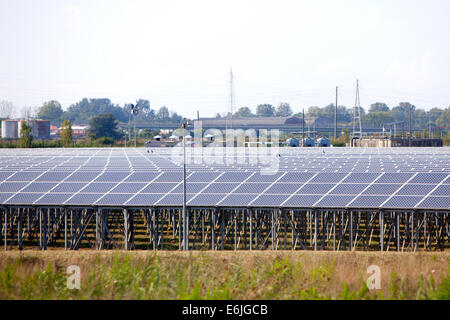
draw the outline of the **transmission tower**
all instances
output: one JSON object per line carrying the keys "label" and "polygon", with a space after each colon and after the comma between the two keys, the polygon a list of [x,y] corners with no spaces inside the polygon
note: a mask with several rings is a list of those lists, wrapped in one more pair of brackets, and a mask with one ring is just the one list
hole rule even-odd
{"label": "transmission tower", "polygon": [[362,130],[361,115],[360,110],[361,108],[360,104],[359,87],[359,80],[357,80],[356,85],[356,93],[355,106],[353,112],[353,131],[352,136],[353,138],[357,137],[361,139],[362,137]]}
{"label": "transmission tower", "polygon": [[228,83],[229,87],[229,110],[227,115],[226,124],[226,129],[232,129],[233,127],[233,116],[235,104],[234,80],[234,77],[232,69],[230,69],[229,79]]}

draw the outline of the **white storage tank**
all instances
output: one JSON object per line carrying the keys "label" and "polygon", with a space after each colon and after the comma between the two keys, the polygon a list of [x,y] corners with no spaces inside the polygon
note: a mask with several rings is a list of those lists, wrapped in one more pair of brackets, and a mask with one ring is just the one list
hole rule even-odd
{"label": "white storage tank", "polygon": [[1,133],[3,139],[14,139],[18,138],[18,121],[16,120],[2,120],[2,124]]}

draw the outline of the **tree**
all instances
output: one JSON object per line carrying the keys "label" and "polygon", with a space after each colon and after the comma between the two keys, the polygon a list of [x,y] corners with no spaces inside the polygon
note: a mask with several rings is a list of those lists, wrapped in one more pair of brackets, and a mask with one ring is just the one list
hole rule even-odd
{"label": "tree", "polygon": [[217,113],[215,117],[216,118],[221,118],[221,117],[220,113]]}
{"label": "tree", "polygon": [[412,114],[414,114],[415,110],[415,106],[408,102],[402,102],[397,106],[393,108],[392,109],[392,117],[393,115],[395,121],[402,121],[406,123],[409,123],[409,114],[411,108]]}
{"label": "tree", "polygon": [[259,117],[274,117],[275,115],[275,109],[272,105],[268,104],[261,104],[257,106],[257,108],[256,115]]}
{"label": "tree", "polygon": [[158,111],[156,115],[156,119],[159,121],[165,122],[163,121],[168,121],[170,117],[170,115],[169,111],[167,107],[163,106]]}
{"label": "tree", "polygon": [[291,108],[289,104],[288,103],[284,103],[282,102],[277,108],[276,115],[280,117],[288,117],[292,115],[293,113]]}
{"label": "tree", "polygon": [[91,99],[83,98],[82,100],[72,105],[68,109],[67,114],[64,115],[64,118],[71,120],[71,123],[87,123],[92,116],[96,116],[102,114],[112,114],[118,120],[123,122],[127,122],[129,117],[126,109],[114,104],[108,98],[100,99]]}
{"label": "tree", "polygon": [[4,100],[0,101],[0,117],[3,118],[9,118],[13,115],[15,107],[14,106],[12,102]]}
{"label": "tree", "polygon": [[60,103],[54,100],[50,100],[52,101],[45,102],[40,108],[38,112],[38,116],[40,119],[53,121],[58,119],[59,118],[63,115],[63,111],[61,106]]}
{"label": "tree", "polygon": [[385,103],[377,102],[373,104],[372,103],[369,109],[369,113],[376,112],[389,112],[390,110],[388,106]]}
{"label": "tree", "polygon": [[445,128],[449,128],[450,126],[450,107],[449,107],[443,111],[440,117],[436,120],[436,124],[438,127]]}
{"label": "tree", "polygon": [[21,128],[19,140],[19,147],[24,148],[31,148],[32,146],[33,137],[32,134],[32,128],[33,127],[29,126],[25,121],[21,123]]}
{"label": "tree", "polygon": [[64,121],[61,127],[61,139],[62,146],[66,148],[72,146],[73,141],[72,138],[72,128],[70,120],[64,120]]}
{"label": "tree", "polygon": [[113,114],[99,114],[101,115],[91,117],[89,121],[89,125],[90,127],[88,131],[88,136],[92,139],[98,139],[104,137],[108,138],[117,139],[121,137],[121,135],[118,131],[118,122]]}
{"label": "tree", "polygon": [[[136,118],[139,120],[151,121],[155,119],[155,110],[151,109],[150,105],[150,101],[146,99],[140,99],[136,102],[136,106],[138,107],[139,112]],[[131,112],[131,109],[126,111]]]}
{"label": "tree", "polygon": [[253,117],[255,116],[250,109],[251,108],[246,107],[242,107],[238,109],[236,113],[235,111],[234,117],[238,118]]}

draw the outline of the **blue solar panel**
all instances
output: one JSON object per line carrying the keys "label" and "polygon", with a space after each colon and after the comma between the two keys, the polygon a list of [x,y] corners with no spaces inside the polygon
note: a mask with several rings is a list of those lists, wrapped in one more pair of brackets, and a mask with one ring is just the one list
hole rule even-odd
{"label": "blue solar panel", "polygon": [[367,196],[363,195],[358,197],[352,202],[352,203],[348,205],[348,207],[355,208],[379,208],[381,204],[389,198],[389,196]]}
{"label": "blue solar panel", "polygon": [[381,173],[351,173],[348,177],[343,180],[343,183],[365,183],[367,184],[372,182],[381,175],[379,174]]}
{"label": "blue solar panel", "polygon": [[0,203],[2,203],[3,204],[5,200],[6,200],[12,196],[14,194],[12,193],[0,193]]}
{"label": "blue solar panel", "polygon": [[258,182],[272,183],[276,181],[283,173],[284,172],[279,172],[275,174],[268,175],[264,175],[258,172],[257,172],[246,181],[249,182]]}
{"label": "blue solar panel", "polygon": [[287,172],[286,175],[281,178],[278,182],[289,182],[300,183],[304,183],[311,179],[311,177],[313,177],[315,173],[297,172]]}
{"label": "blue solar panel", "polygon": [[317,195],[293,195],[291,198],[286,201],[283,205],[283,207],[290,207],[307,208],[312,206],[323,196]]}
{"label": "blue solar panel", "polygon": [[336,186],[336,188],[331,191],[330,194],[341,195],[356,195],[360,193],[366,188],[369,186],[366,184],[340,184]]}
{"label": "blue solar panel", "polygon": [[63,203],[72,196],[72,194],[54,193],[50,193],[45,195],[40,199],[35,202],[35,204],[44,205],[60,205]]}
{"label": "blue solar panel", "polygon": [[418,204],[418,208],[425,209],[450,209],[450,196],[446,196],[448,197],[427,197],[419,206]]}
{"label": "blue solar panel", "polygon": [[82,188],[86,186],[86,184],[84,183],[61,183],[55,187],[51,192],[66,193],[75,193],[81,190]]}
{"label": "blue solar panel", "polygon": [[195,172],[187,178],[187,182],[210,182],[217,178],[221,173],[219,172]]}
{"label": "blue solar panel", "polygon": [[131,174],[131,172],[105,172],[94,181],[99,182],[119,182],[125,179],[127,176]]}
{"label": "blue solar panel", "polygon": [[103,196],[103,194],[82,193],[81,193],[77,194],[76,194],[70,199],[65,202],[66,204],[75,205],[83,205],[92,206],[99,198]]}
{"label": "blue solar panel", "polygon": [[132,197],[133,197],[133,194],[117,194],[109,193],[111,194],[107,194],[96,202],[97,205],[122,205]]}
{"label": "blue solar panel", "polygon": [[386,208],[412,208],[421,201],[423,197],[413,196],[394,196],[389,200],[381,207]]}
{"label": "blue solar panel", "polygon": [[140,191],[145,185],[146,187],[146,183],[122,183],[118,185],[113,189],[112,188],[111,192],[116,193],[136,193]]}
{"label": "blue solar panel", "polygon": [[294,193],[302,186],[301,184],[283,183],[278,183],[273,185],[264,193],[271,194],[286,194],[290,195]]}
{"label": "blue solar panel", "polygon": [[347,207],[345,206],[351,202],[354,198],[353,196],[346,196],[328,195],[321,200],[315,205],[318,207],[325,207],[329,208],[338,207]]}
{"label": "blue solar panel", "polygon": [[155,182],[150,184],[141,191],[141,193],[167,193],[169,192],[176,187],[178,183],[157,183]]}
{"label": "blue solar panel", "polygon": [[156,204],[158,200],[160,200],[166,194],[137,194],[136,196],[129,200],[128,200],[126,204],[132,206],[152,206]]}
{"label": "blue solar panel", "polygon": [[419,173],[409,182],[412,183],[420,183],[433,184],[437,184],[443,181],[447,176],[447,174],[441,173]]}
{"label": "blue solar panel", "polygon": [[4,181],[5,180],[13,174],[16,172],[14,172],[0,171],[0,181]]}
{"label": "blue solar panel", "polygon": [[[166,197],[161,198],[157,205],[177,206],[182,206],[183,204],[183,194],[174,194],[170,193],[165,196]],[[186,201],[189,201],[193,196],[194,195],[188,194],[186,196]]]}
{"label": "blue solar panel", "polygon": [[345,173],[320,173],[311,180],[311,183],[337,183],[341,181],[347,174]]}
{"label": "blue solar panel", "polygon": [[397,195],[422,195],[424,196],[431,192],[435,187],[435,185],[417,184],[406,184],[402,189],[398,191]]}
{"label": "blue solar panel", "polygon": [[239,186],[236,190],[233,191],[233,193],[238,194],[257,194],[261,193],[270,186],[270,183],[243,183],[243,184]]}
{"label": "blue solar panel", "polygon": [[402,184],[406,182],[413,176],[414,176],[414,173],[387,173],[382,176],[375,182],[380,183],[395,183]]}
{"label": "blue solar panel", "polygon": [[363,192],[363,194],[378,195],[389,195],[393,194],[403,186],[400,184],[372,184],[372,185],[368,187],[368,189]]}
{"label": "blue solar panel", "polygon": [[203,189],[203,193],[228,193],[230,192],[238,186],[239,186],[239,183],[211,183],[204,191]]}
{"label": "blue solar panel", "polygon": [[37,199],[43,195],[41,192],[41,194],[37,193],[21,193],[14,195],[12,198],[5,202],[5,204],[14,205],[29,205],[34,203]]}
{"label": "blue solar panel", "polygon": [[35,172],[29,171],[26,171],[22,172],[17,172],[13,175],[8,178],[8,181],[27,181],[29,182],[35,179],[43,173],[41,172]]}
{"label": "blue solar panel", "polygon": [[323,195],[330,191],[335,185],[331,184],[311,184],[309,183],[305,185],[296,193],[299,194],[312,194]]}
{"label": "blue solar panel", "polygon": [[[198,193],[205,188],[208,184],[209,183],[186,183],[186,192],[189,193]],[[183,184],[179,184],[172,192],[173,193],[183,193]]]}
{"label": "blue solar panel", "polygon": [[245,207],[249,205],[251,201],[255,199],[257,195],[255,194],[230,194],[220,202],[220,206],[241,207]]}
{"label": "blue solar panel", "polygon": [[227,195],[223,194],[199,194],[194,198],[187,203],[191,206],[214,206]]}
{"label": "blue solar panel", "polygon": [[59,182],[63,181],[66,178],[71,174],[71,172],[55,171],[50,171],[52,172],[47,172],[45,173],[37,179],[35,180],[38,181]]}
{"label": "blue solar panel", "polygon": [[225,172],[222,176],[218,178],[215,182],[242,182],[249,177],[252,173],[250,172]]}
{"label": "blue solar panel", "polygon": [[34,182],[25,187],[21,192],[32,192],[45,193],[52,189],[56,184],[57,183],[38,183]]}
{"label": "blue solar panel", "polygon": [[93,182],[86,186],[82,191],[84,193],[105,193],[111,190],[116,184],[114,183],[101,183]]}
{"label": "blue solar panel", "polygon": [[178,171],[174,172],[165,172],[154,181],[156,182],[181,182],[183,179],[183,172],[181,171]]}
{"label": "blue solar panel", "polygon": [[[449,196],[450,194],[450,185],[441,185],[430,195],[435,196]],[[1,186],[0,184],[0,188],[1,190]]]}
{"label": "blue solar panel", "polygon": [[263,194],[251,203],[251,206],[258,207],[278,207],[290,196],[286,195],[269,195]]}
{"label": "blue solar panel", "polygon": [[10,192],[14,193],[20,190],[28,184],[27,182],[5,182],[1,184],[0,185],[0,192]]}
{"label": "blue solar panel", "polygon": [[68,177],[65,181],[68,182],[90,182],[96,178],[101,172],[95,171],[77,171],[72,175]]}

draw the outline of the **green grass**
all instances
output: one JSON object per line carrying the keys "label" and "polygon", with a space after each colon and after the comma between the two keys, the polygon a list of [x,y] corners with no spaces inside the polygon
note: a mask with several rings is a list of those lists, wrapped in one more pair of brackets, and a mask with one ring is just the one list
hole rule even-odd
{"label": "green grass", "polygon": [[[450,255],[446,253],[431,254],[425,253],[412,254],[381,253],[281,252],[196,252],[192,253],[174,252],[98,252],[86,251],[72,252],[50,251],[46,252],[27,251],[0,253],[0,299],[215,299],[340,299],[450,299]],[[372,264],[379,265],[382,271],[382,289],[373,291],[369,290],[365,283],[368,276],[365,269]],[[81,273],[81,290],[69,290],[66,285],[67,280],[66,269],[71,264],[80,265]]]}

